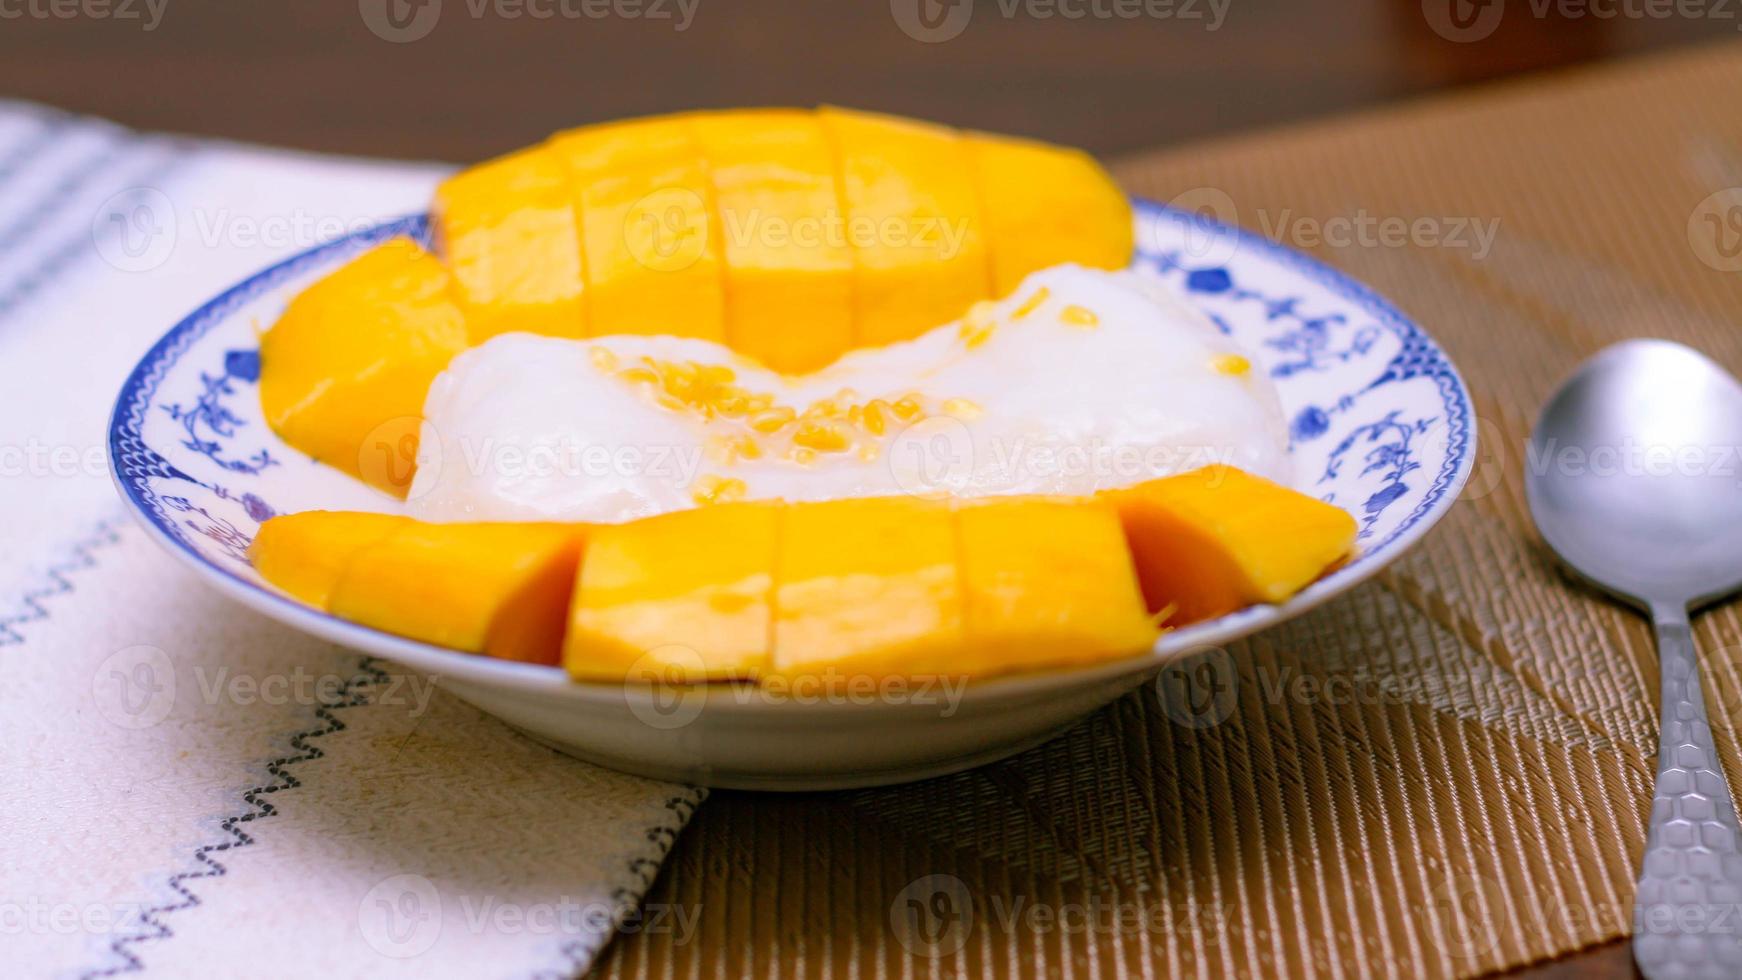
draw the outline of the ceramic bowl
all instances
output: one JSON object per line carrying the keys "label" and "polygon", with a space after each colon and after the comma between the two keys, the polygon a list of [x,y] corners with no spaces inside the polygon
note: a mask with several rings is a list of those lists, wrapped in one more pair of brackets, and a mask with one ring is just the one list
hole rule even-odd
{"label": "ceramic bowl", "polygon": [[1147,656],[1080,669],[996,679],[955,689],[915,684],[878,690],[761,691],[743,686],[658,687],[579,684],[552,668],[498,661],[397,637],[307,608],[268,585],[250,568],[245,552],[259,524],[275,514],[311,509],[391,509],[383,496],[288,447],[263,423],[258,395],[258,334],[300,289],[361,250],[394,235],[427,238],[427,218],[408,217],[350,235],[263,271],[210,300],[167,332],[135,368],[119,394],[109,433],[111,467],[122,496],[147,530],[209,585],[284,624],[438,678],[446,689],[564,752],[631,773],[722,787],[803,790],[884,784],[932,776],[992,761],[1050,737],[1193,651],[1220,645],[1293,617],[1365,580],[1414,544],[1452,506],[1474,459],[1474,420],[1468,391],[1445,353],[1426,333],[1370,289],[1304,255],[1204,217],[1139,200],[1137,268],[1175,290],[1246,348],[1275,384],[1287,416],[1297,489],[1341,505],[1359,520],[1359,556],[1283,605],[1255,607],[1165,635]]}

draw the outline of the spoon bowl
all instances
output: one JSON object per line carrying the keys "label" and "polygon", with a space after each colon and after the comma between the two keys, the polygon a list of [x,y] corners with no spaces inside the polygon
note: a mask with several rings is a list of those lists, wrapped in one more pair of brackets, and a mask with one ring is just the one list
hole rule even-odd
{"label": "spoon bowl", "polygon": [[1734,592],[1742,585],[1742,384],[1701,353],[1679,344],[1658,340],[1634,340],[1609,347],[1591,360],[1548,401],[1530,441],[1526,488],[1532,514],[1544,539],[1580,575],[1644,609],[1658,602],[1704,604]]}

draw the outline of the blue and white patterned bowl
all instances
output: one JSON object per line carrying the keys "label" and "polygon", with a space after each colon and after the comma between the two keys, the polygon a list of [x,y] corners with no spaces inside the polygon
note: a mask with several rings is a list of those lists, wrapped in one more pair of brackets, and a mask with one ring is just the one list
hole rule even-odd
{"label": "blue and white patterned bowl", "polygon": [[1474,419],[1468,393],[1455,369],[1434,341],[1373,291],[1309,258],[1227,225],[1148,202],[1138,202],[1138,266],[1178,291],[1250,352],[1275,383],[1288,418],[1298,488],[1342,506],[1360,521],[1359,556],[1284,605],[1256,607],[1168,634],[1147,658],[975,684],[963,691],[896,689],[858,697],[756,694],[726,686],[670,691],[570,683],[559,670],[492,660],[397,637],[311,610],[266,585],[247,563],[246,549],[259,524],[274,514],[311,509],[389,509],[381,495],[285,446],[264,423],[255,386],[259,375],[258,336],[296,292],[355,253],[395,235],[427,238],[425,217],[399,219],[311,250],[240,283],[177,324],[139,363],[120,392],[110,428],[110,461],[120,493],[149,532],[214,586],[258,611],[298,628],[439,677],[451,691],[563,750],[610,766],[651,776],[733,787],[807,789],[899,782],[991,761],[1041,740],[1155,675],[1183,654],[1221,644],[1299,614],[1371,576],[1420,538],[1454,502],[1474,459]]}

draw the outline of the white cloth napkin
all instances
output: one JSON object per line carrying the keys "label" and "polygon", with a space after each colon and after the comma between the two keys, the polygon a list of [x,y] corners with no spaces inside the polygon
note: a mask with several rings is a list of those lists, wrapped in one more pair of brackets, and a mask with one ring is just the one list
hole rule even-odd
{"label": "white cloth napkin", "polygon": [[618,926],[693,934],[699,909],[635,909],[702,792],[601,770],[539,746],[427,682],[261,618],[208,591],[122,515],[102,459],[106,422],[120,381],[145,349],[185,312],[243,275],[374,219],[423,209],[441,166],[369,163],[146,135],[31,105],[0,101],[0,976],[32,976],[563,976],[583,972]]}

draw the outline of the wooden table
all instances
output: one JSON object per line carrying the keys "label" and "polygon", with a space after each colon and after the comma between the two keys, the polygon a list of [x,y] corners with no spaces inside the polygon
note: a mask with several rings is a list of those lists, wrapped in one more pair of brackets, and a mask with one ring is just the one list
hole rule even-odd
{"label": "wooden table", "polygon": [[[917,41],[899,29],[885,0],[846,3],[702,0],[688,25],[642,17],[536,19],[507,4],[450,0],[427,37],[397,44],[373,33],[355,3],[247,3],[176,0],[156,23],[88,15],[0,19],[0,94],[35,99],[134,125],[326,151],[468,161],[529,142],[556,128],[588,121],[695,106],[835,102],[1056,139],[1115,155],[1195,137],[1303,119],[1524,71],[1587,62],[1706,37],[1735,36],[1732,22],[1694,19],[1623,20],[1511,17],[1481,42],[1458,44],[1434,32],[1416,0],[1236,0],[1218,28],[1178,19],[1066,19],[1001,15],[997,3],[980,3],[962,34],[941,44]],[[1618,942],[1523,972],[1536,978],[1632,976],[1626,945]],[[770,807],[766,797],[721,792],[700,812],[673,861],[713,826],[754,823]]]}

